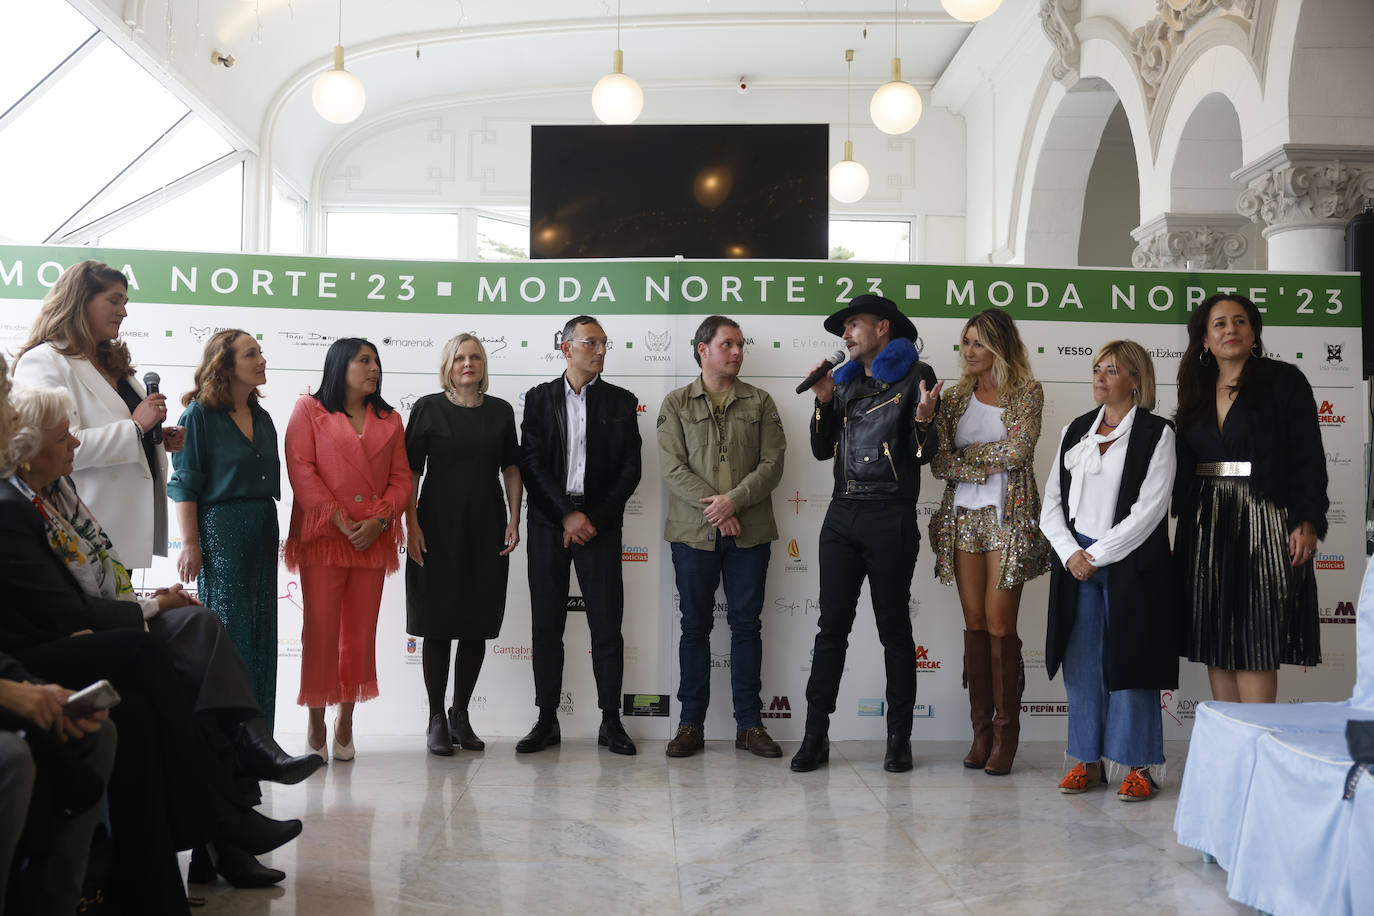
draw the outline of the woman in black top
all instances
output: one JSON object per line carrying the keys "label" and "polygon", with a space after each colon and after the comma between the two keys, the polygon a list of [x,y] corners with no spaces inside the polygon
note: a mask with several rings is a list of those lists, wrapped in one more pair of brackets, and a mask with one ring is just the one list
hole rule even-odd
{"label": "woman in black top", "polygon": [[1178,369],[1178,467],[1173,506],[1178,519],[1174,556],[1181,567],[1186,599],[1184,655],[1207,665],[1213,698],[1224,701],[1275,702],[1279,663],[1313,666],[1320,662],[1317,592],[1311,560],[1327,529],[1326,461],[1311,386],[1297,367],[1262,356],[1262,317],[1252,301],[1234,294],[1217,294],[1204,301],[1188,321],[1189,344]]}
{"label": "woman in black top", "polygon": [[[486,745],[472,730],[467,710],[484,657],[486,640],[498,636],[504,615],[509,556],[519,541],[520,506],[523,493],[513,411],[508,402],[486,394],[488,375],[486,354],[479,338],[462,333],[445,344],[439,373],[443,391],[417,400],[406,428],[406,446],[416,494],[407,513],[407,632],[423,638],[423,669],[429,703],[427,747],[432,754],[451,756],[455,745],[479,751]],[[459,640],[454,665],[454,702],[445,719],[443,704],[448,678],[450,643]]]}

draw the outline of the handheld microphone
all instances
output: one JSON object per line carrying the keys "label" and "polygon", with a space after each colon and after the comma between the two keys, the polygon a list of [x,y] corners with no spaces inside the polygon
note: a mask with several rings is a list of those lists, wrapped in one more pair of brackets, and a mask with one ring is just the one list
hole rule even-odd
{"label": "handheld microphone", "polygon": [[807,376],[796,388],[796,393],[800,394],[808,390],[815,385],[818,381],[846,359],[846,353],[841,350],[836,350],[825,360],[823,364]]}
{"label": "handheld microphone", "polygon": [[[143,382],[148,395],[159,393],[160,376],[155,372],[150,371],[144,374]],[[160,444],[162,441],[162,427],[160,423],[147,433],[147,437],[155,444]]]}

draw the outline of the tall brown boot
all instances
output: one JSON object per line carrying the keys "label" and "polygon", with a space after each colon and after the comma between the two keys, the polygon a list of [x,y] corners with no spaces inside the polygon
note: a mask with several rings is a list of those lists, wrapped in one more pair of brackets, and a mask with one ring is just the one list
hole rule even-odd
{"label": "tall brown boot", "polygon": [[962,764],[967,768],[974,769],[982,768],[986,765],[993,743],[993,721],[994,707],[989,633],[984,630],[964,630],[964,681],[969,694],[970,714],[973,733],[973,743]]}
{"label": "tall brown boot", "polygon": [[992,692],[996,710],[993,720],[993,745],[985,766],[985,772],[991,775],[1006,775],[1011,771],[1019,740],[1021,695],[1024,682],[1021,654],[1021,642],[1016,635],[1006,636],[990,636]]}

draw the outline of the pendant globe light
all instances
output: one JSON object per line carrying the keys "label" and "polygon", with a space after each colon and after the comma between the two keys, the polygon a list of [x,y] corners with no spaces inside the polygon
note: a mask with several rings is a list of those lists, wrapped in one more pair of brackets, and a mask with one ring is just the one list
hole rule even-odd
{"label": "pendant globe light", "polygon": [[901,79],[901,60],[897,53],[897,4],[894,0],[894,53],[891,66],[891,80],[878,88],[870,100],[870,114],[876,128],[890,135],[900,135],[912,130],[921,116],[923,106],[918,90]]}
{"label": "pendant globe light", "polygon": [[853,159],[852,139],[850,137],[852,122],[850,107],[850,80],[854,50],[848,48],[844,53],[847,64],[846,99],[846,139],[844,147],[844,158],[833,166],[829,173],[830,194],[840,203],[854,203],[861,199],[867,192],[870,182],[869,174],[864,166]]}
{"label": "pendant globe light", "polygon": [[361,81],[344,68],[344,49],[342,45],[342,0],[339,0],[338,22],[339,36],[334,51],[334,67],[324,72],[314,82],[311,95],[314,108],[324,119],[337,124],[346,124],[355,120],[362,112],[366,103],[366,91]]}
{"label": "pendant globe light", "polygon": [[951,17],[966,22],[977,22],[990,16],[1000,7],[1002,0],[941,0],[942,6]]}
{"label": "pendant globe light", "polygon": [[607,124],[630,124],[637,119],[643,108],[643,91],[635,80],[623,72],[623,52],[620,47],[620,0],[617,1],[617,46],[613,56],[613,71],[600,79],[594,87],[592,94],[592,107],[599,120]]}

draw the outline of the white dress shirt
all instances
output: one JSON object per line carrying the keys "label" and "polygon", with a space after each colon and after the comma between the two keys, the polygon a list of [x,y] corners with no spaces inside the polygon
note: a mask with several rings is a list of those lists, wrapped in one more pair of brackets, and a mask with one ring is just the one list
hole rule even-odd
{"label": "white dress shirt", "polygon": [[[1076,463],[1069,459],[1070,485],[1067,503],[1069,514],[1078,533],[1097,540],[1086,550],[1099,568],[1124,558],[1144,543],[1167,513],[1176,470],[1174,431],[1166,425],[1153,453],[1137,499],[1120,523],[1113,525],[1131,427],[1137,408],[1132,408],[1118,426],[1114,436],[1096,436],[1104,415],[1101,408],[1083,440],[1090,449],[1097,449],[1099,443],[1109,443],[1107,451],[1100,455],[1100,461],[1092,461],[1090,456]],[[1063,565],[1081,548],[1066,524],[1061,504],[1060,461],[1056,460],[1045,486],[1040,526]],[[1067,425],[1061,433],[1058,456],[1063,450]]]}
{"label": "white dress shirt", "polygon": [[586,466],[587,412],[587,391],[599,378],[595,376],[583,386],[581,392],[575,393],[564,374],[567,427],[567,464],[566,493],[583,495]]}

